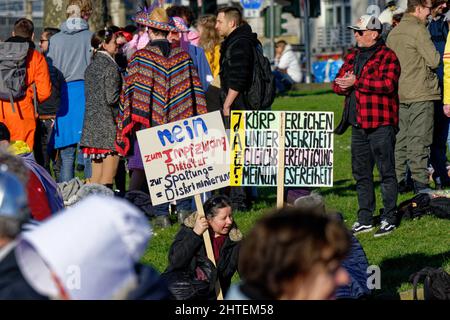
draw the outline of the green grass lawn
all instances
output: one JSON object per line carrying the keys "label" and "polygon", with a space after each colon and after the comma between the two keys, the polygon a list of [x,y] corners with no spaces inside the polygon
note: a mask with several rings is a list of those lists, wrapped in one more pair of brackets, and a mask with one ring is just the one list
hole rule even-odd
{"label": "green grass lawn", "polygon": [[[408,281],[409,275],[426,266],[443,267],[450,272],[450,221],[442,220],[432,217],[426,217],[419,220],[411,221],[403,221],[398,229],[393,233],[384,237],[378,238],[373,237],[374,232],[363,234],[358,237],[364,248],[369,260],[369,264],[379,266],[381,270],[381,289],[374,291],[374,298],[393,299],[399,298],[399,293],[412,288]],[[350,129],[342,136],[335,135],[334,146],[334,188],[320,188],[316,190],[326,199],[327,208],[342,212],[345,218],[346,225],[350,227],[356,219],[356,214],[358,207],[354,181],[351,174],[350,139]],[[329,90],[318,90],[313,92],[295,92],[285,97],[277,98],[273,106],[273,110],[290,110],[331,111],[335,113],[335,126],[340,122],[343,98],[335,95]],[[167,255],[172,240],[179,227],[177,223],[170,228],[162,230],[155,230],[155,234],[143,259],[144,262],[152,265],[162,272],[167,267]],[[254,223],[268,208],[274,207],[276,200],[276,190],[272,188],[261,188],[258,202],[251,212],[235,212],[235,220],[245,235]],[[378,173],[375,169],[374,174],[376,182],[377,212],[382,206]],[[413,196],[413,193],[399,196],[399,203]],[[239,279],[236,274],[234,281]]]}

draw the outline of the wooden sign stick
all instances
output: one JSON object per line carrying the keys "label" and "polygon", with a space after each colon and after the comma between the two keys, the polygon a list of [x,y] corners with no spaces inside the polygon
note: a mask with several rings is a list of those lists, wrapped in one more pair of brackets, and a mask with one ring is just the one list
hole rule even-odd
{"label": "wooden sign stick", "polygon": [[[214,256],[213,248],[212,247],[210,235],[208,230],[206,230],[203,234],[203,238],[207,254],[208,259],[212,261],[215,267],[216,266],[217,267]],[[197,214],[201,217],[205,217],[205,216],[202,203],[200,194],[195,194],[194,197],[197,209]],[[222,291],[220,285],[219,279],[218,278],[215,286],[217,298],[217,300],[223,300],[223,296]]]}
{"label": "wooden sign stick", "polygon": [[280,111],[280,127],[278,157],[278,162],[277,185],[277,208],[282,208],[284,205],[284,183],[285,177],[284,173],[285,159],[285,122],[284,124],[285,113]]}

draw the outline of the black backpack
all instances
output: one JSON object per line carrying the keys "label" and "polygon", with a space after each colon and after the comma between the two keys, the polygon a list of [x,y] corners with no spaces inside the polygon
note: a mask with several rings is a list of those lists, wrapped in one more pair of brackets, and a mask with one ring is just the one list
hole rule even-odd
{"label": "black backpack", "polygon": [[441,268],[436,269],[436,268],[427,267],[411,275],[409,280],[413,285],[413,299],[417,301],[417,285],[424,277],[424,300],[450,300],[450,275]]}
{"label": "black backpack", "polygon": [[431,214],[432,214],[437,217],[445,219],[450,219],[450,198],[444,197],[436,197],[430,199],[430,203],[429,203]]}
{"label": "black backpack", "polygon": [[0,100],[10,101],[13,112],[15,112],[14,103],[15,100],[23,98],[26,93],[27,87],[25,83],[26,75],[26,62],[29,49],[29,43],[2,42],[0,45]]}
{"label": "black backpack", "polygon": [[432,196],[428,193],[419,193],[412,198],[401,203],[398,207],[398,212],[401,218],[408,219],[412,219],[419,218],[424,215],[433,215],[439,218],[450,219],[450,198],[443,196],[436,195]]}
{"label": "black backpack", "polygon": [[271,65],[269,59],[263,55],[263,51],[262,47],[259,43],[257,46],[253,47],[254,65],[251,85],[248,90],[244,95],[247,106],[254,110],[265,110],[270,109],[275,98],[276,92],[275,79],[271,69]]}
{"label": "black backpack", "polygon": [[398,207],[398,214],[401,219],[411,219],[420,218],[421,216],[429,214],[431,212],[430,203],[430,197],[428,193],[419,193],[412,198],[401,203]]}

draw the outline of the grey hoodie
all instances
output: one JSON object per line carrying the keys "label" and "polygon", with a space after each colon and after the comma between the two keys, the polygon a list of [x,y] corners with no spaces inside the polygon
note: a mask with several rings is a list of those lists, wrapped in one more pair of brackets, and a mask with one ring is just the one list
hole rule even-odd
{"label": "grey hoodie", "polygon": [[61,24],[60,30],[62,31],[52,36],[49,42],[49,48],[47,56],[49,64],[60,70],[63,75],[66,82],[80,80],[84,80],[84,74],[85,70],[91,61],[91,42],[92,32],[90,32],[88,24],[84,19],[78,18],[70,18]]}

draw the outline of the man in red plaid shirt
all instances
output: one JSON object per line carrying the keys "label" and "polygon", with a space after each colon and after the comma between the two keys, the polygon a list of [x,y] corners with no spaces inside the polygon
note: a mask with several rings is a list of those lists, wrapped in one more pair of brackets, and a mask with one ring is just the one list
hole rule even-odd
{"label": "man in red plaid shirt", "polygon": [[336,130],[336,134],[342,134],[348,126],[352,126],[351,148],[352,152],[352,173],[355,179],[359,205],[358,220],[352,227],[353,233],[367,232],[374,229],[373,214],[376,208],[373,173],[375,163],[381,176],[381,188],[384,208],[381,215],[381,227],[375,234],[375,238],[392,232],[396,226],[397,181],[396,177],[394,152],[398,122],[398,110],[399,106],[398,91],[398,83],[400,75],[400,64],[395,53],[386,46],[381,38],[382,24],[375,16],[366,15],[361,17],[356,25],[348,27],[354,30],[357,47],[345,57],[345,61],[333,83],[333,89],[337,94],[346,96],[344,113],[341,123]]}

